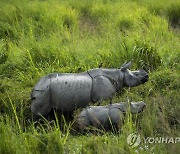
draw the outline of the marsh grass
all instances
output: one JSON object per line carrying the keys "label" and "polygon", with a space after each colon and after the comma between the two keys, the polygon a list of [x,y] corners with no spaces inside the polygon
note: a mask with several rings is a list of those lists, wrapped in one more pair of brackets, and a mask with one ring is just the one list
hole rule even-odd
{"label": "marsh grass", "polygon": [[[80,0],[76,1],[72,0],[64,1],[52,0],[41,1],[19,0],[1,0],[0,7],[0,153],[111,153],[152,153],[174,153],[179,151],[179,144],[153,144],[149,145],[143,144],[135,148],[131,148],[126,141],[128,135],[133,132],[138,132],[142,136],[178,136],[180,131],[179,112],[180,107],[179,88],[179,56],[180,43],[179,22],[179,2],[174,0],[170,1],[159,0],[158,2],[154,0],[119,1],[97,0]],[[113,102],[132,101],[138,101],[143,100],[147,105],[145,111],[139,115],[135,116],[127,114],[124,124],[120,133],[106,132],[102,130],[100,134],[93,134],[89,133],[78,135],[73,135],[69,132],[73,124],[67,122],[55,114],[55,118],[52,123],[43,118],[43,124],[33,122],[30,107],[31,104],[29,96],[33,87],[41,76],[54,72],[82,72],[92,68],[99,67],[100,63],[105,68],[119,68],[121,64],[129,60],[133,61],[132,69],[143,68],[149,72],[150,78],[146,84],[135,88],[127,88],[113,98]],[[103,105],[107,104],[107,101],[102,101]]]}

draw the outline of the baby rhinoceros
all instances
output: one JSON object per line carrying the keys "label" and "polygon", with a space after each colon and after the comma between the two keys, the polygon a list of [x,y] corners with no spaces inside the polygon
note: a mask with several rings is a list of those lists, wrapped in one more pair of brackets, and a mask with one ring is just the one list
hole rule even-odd
{"label": "baby rhinoceros", "polygon": [[98,68],[90,70],[80,73],[53,73],[41,78],[35,86],[32,91],[31,96],[32,103],[31,108],[32,112],[37,115],[47,115],[51,110],[53,108],[62,112],[63,113],[67,112],[72,113],[79,108],[83,108],[89,105],[90,102],[99,102],[106,99],[112,99],[113,95],[118,91],[122,90],[123,87],[132,87],[137,86],[144,83],[148,81],[148,74],[143,70],[131,71],[127,69],[131,66],[131,62],[125,64],[119,69],[106,69]]}
{"label": "baby rhinoceros", "polygon": [[124,120],[126,112],[129,110],[132,114],[136,114],[142,112],[144,108],[147,105],[143,102],[141,101],[139,102],[132,102],[128,104],[127,102],[111,104],[107,106],[93,106],[87,107],[87,108],[82,110],[78,116],[76,118],[72,128],[74,132],[81,132],[89,130],[91,128],[102,129],[107,131],[108,130],[113,130],[113,129],[117,131],[120,130]]}

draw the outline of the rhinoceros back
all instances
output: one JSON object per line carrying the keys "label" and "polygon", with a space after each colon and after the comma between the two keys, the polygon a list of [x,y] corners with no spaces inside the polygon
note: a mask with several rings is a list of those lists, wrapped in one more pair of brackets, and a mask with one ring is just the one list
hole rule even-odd
{"label": "rhinoceros back", "polygon": [[81,73],[77,74],[57,74],[56,77],[51,78],[51,87],[50,85],[51,100],[52,106],[64,112],[69,111],[73,111],[77,108],[82,107],[82,108],[88,105],[89,102],[91,102],[91,96],[92,84],[92,80],[90,76],[86,73]]}

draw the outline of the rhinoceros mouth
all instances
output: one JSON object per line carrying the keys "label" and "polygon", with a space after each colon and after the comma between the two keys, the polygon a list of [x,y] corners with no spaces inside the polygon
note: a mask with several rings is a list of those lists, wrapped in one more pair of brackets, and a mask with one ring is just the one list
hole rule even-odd
{"label": "rhinoceros mouth", "polygon": [[140,113],[144,112],[145,108],[146,108],[146,104],[144,104],[144,106],[137,112]]}
{"label": "rhinoceros mouth", "polygon": [[142,84],[148,81],[148,77],[149,79],[148,75],[144,77],[141,81]]}

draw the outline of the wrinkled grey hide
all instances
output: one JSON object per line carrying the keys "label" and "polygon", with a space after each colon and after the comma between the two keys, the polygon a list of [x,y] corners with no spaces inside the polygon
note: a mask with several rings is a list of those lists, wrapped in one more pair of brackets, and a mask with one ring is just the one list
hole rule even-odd
{"label": "wrinkled grey hide", "polygon": [[125,114],[128,110],[133,114],[141,113],[146,105],[144,102],[140,101],[141,102],[131,102],[130,104],[126,103],[119,103],[111,104],[107,106],[92,106],[88,107],[85,109],[83,109],[77,117],[74,124],[73,129],[77,131],[81,132],[91,126],[99,129],[103,129],[108,130],[112,129],[112,127],[116,128],[118,130],[120,129],[123,123],[124,118]]}
{"label": "wrinkled grey hide", "polygon": [[60,110],[63,112],[70,112],[72,113],[75,109],[79,108],[83,108],[87,106],[91,102],[95,103],[96,102],[107,99],[112,99],[113,95],[118,91],[122,90],[123,87],[133,87],[145,83],[148,79],[148,74],[144,70],[132,71],[128,70],[132,62],[128,62],[130,63],[125,64],[119,69],[103,69],[99,68],[86,71],[82,73],[58,73],[50,74],[46,76],[41,78],[32,91],[31,96],[32,102],[31,109],[34,114],[39,115],[39,114],[44,115],[48,114],[52,108],[57,108],[55,109]]}

